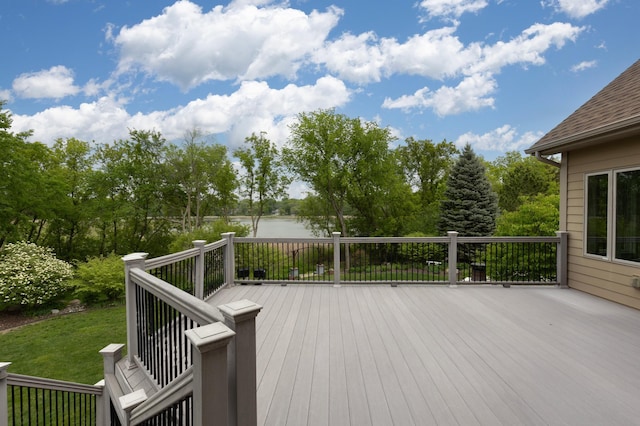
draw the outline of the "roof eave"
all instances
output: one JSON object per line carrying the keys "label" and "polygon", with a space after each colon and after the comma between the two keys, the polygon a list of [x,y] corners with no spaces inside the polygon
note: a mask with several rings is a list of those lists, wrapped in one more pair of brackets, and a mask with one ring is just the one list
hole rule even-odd
{"label": "roof eave", "polygon": [[551,140],[540,145],[536,144],[524,151],[528,154],[534,155],[537,153],[544,155],[550,155],[588,147],[615,140],[618,140],[640,134],[640,114],[629,118],[583,132],[574,134],[566,137]]}

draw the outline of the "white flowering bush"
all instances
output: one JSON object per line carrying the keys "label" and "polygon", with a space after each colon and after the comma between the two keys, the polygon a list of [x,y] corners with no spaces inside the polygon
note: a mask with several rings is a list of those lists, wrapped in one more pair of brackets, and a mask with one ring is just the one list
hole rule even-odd
{"label": "white flowering bush", "polygon": [[63,294],[68,289],[67,282],[73,275],[73,269],[71,265],[61,260],[57,259],[52,249],[25,242],[9,243],[0,251],[0,308],[15,306],[32,307],[45,304],[54,300]]}

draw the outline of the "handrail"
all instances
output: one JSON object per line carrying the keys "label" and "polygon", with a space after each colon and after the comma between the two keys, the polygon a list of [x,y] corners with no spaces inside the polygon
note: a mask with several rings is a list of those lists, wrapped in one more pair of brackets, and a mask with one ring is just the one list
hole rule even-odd
{"label": "handrail", "polygon": [[172,307],[183,313],[191,319],[202,325],[214,322],[224,321],[224,318],[211,306],[205,302],[185,292],[138,268],[132,268],[130,272],[132,278],[134,278],[134,282]]}
{"label": "handrail", "polygon": [[7,373],[7,385],[28,387],[58,391],[83,393],[100,396],[103,392],[103,387],[98,385],[89,385],[47,378],[38,377],[12,373]]}
{"label": "handrail", "polygon": [[180,401],[184,398],[192,394],[193,390],[193,367],[190,367],[168,385],[157,392],[141,404],[132,410],[130,420],[132,425],[139,424],[147,420],[160,413],[168,407]]}
{"label": "handrail", "polygon": [[171,264],[183,260],[197,256],[199,254],[199,250],[196,248],[192,248],[187,250],[158,257],[147,260],[145,264],[145,267],[147,270]]}
{"label": "handrail", "polygon": [[224,247],[227,243],[227,239],[223,239],[211,243],[205,244],[204,248],[206,253],[206,251],[211,251],[220,248]]}

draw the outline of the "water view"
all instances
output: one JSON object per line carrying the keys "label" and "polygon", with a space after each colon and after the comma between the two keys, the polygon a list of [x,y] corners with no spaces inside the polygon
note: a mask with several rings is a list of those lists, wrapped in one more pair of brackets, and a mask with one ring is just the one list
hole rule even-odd
{"label": "water view", "polygon": [[[310,230],[306,229],[303,223],[297,221],[295,217],[287,216],[283,217],[279,216],[270,216],[261,218],[258,227],[257,237],[270,238],[281,238],[285,237],[296,238],[307,238],[314,237]],[[241,223],[241,224],[251,226],[251,219],[248,217],[233,217],[233,221]]]}

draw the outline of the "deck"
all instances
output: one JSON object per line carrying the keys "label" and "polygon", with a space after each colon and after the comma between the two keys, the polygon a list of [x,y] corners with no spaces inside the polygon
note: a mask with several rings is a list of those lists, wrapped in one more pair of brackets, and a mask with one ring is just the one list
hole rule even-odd
{"label": "deck", "polygon": [[239,286],[219,291],[210,302],[214,306],[245,298],[264,306],[257,318],[257,352],[258,424],[263,425],[524,425],[640,425],[640,312],[573,290],[552,288],[484,286],[480,287],[390,286],[264,285],[260,286]]}

